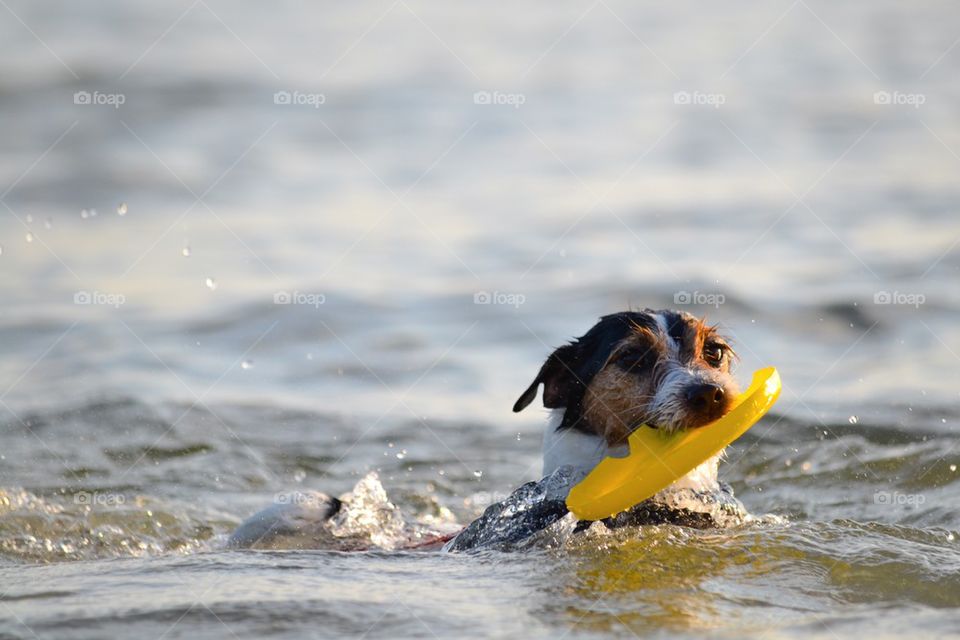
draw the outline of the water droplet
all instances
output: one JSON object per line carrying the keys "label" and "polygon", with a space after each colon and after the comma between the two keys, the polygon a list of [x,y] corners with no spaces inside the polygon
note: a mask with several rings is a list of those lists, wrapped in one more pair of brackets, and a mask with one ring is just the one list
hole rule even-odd
{"label": "water droplet", "polygon": [[87,219],[89,217],[89,213],[87,209],[82,209],[80,213],[80,217],[83,219]]}
{"label": "water droplet", "polygon": [[247,370],[253,368],[253,363],[251,360],[247,359],[242,361],[240,365],[242,369]]}
{"label": "water droplet", "polygon": [[805,473],[809,472],[811,470],[812,466],[812,464],[808,461],[806,461],[802,463],[801,467],[801,471]]}
{"label": "water droplet", "polygon": [[205,280],[205,284],[207,288],[211,290],[214,290],[218,287],[217,283],[214,278],[208,276]]}
{"label": "water droplet", "polygon": [[957,468],[957,465],[955,464],[951,464],[949,468],[951,472],[956,472]]}
{"label": "water droplet", "polygon": [[93,208],[92,208],[88,210],[88,213],[89,217],[95,217],[97,214],[97,210]]}
{"label": "water droplet", "polygon": [[192,253],[192,251],[189,245],[185,245],[181,250],[181,254],[182,256],[187,258],[191,257]]}
{"label": "water droplet", "polygon": [[516,439],[517,441],[521,441],[521,433],[518,432],[516,436]]}
{"label": "water droplet", "polygon": [[128,211],[128,207],[126,203],[122,202],[117,206],[116,211],[119,216],[125,216]]}
{"label": "water droplet", "polygon": [[25,235],[26,242],[31,243],[33,242],[34,238],[32,232],[27,232]]}
{"label": "water droplet", "polygon": [[955,537],[953,533],[952,532],[947,534],[947,541],[954,541]]}
{"label": "water droplet", "polygon": [[860,421],[859,420],[858,416],[854,415],[850,415],[852,416],[849,416],[848,421],[850,424],[856,424]]}
{"label": "water droplet", "polygon": [[396,458],[401,460],[405,458],[407,454],[407,450],[406,449],[402,449],[401,451],[396,454]]}
{"label": "water droplet", "polygon": [[3,248],[1,244],[0,246],[0,255],[4,254],[3,253]]}
{"label": "water droplet", "polygon": [[297,483],[301,482],[306,478],[306,473],[303,469],[299,469],[295,471],[293,478]]}
{"label": "water droplet", "polygon": [[44,225],[45,229],[52,229],[52,219],[49,217],[47,217],[44,222]]}
{"label": "water droplet", "polygon": [[394,447],[394,443],[390,442],[388,442],[388,446],[389,448],[393,448]]}
{"label": "water droplet", "polygon": [[479,479],[480,478],[482,477],[483,473],[481,470],[475,470],[473,473],[474,476]]}

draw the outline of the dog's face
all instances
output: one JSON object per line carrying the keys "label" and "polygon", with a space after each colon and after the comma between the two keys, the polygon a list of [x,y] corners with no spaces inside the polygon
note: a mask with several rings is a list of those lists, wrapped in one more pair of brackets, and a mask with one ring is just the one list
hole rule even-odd
{"label": "dog's face", "polygon": [[543,401],[545,408],[566,408],[561,428],[572,428],[603,437],[610,446],[622,445],[633,430],[645,424],[670,432],[702,426],[726,414],[739,390],[729,368],[736,354],[714,328],[686,312],[644,310],[640,312],[626,312],[605,316],[582,337],[554,351],[543,365],[536,379],[514,405],[514,411],[520,411],[534,401],[539,384],[544,384]]}

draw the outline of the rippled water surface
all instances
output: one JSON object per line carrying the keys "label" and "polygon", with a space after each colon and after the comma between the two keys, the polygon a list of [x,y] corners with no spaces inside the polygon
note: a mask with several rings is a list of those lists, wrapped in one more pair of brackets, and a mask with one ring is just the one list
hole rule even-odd
{"label": "rippled water surface", "polygon": [[[960,633],[960,523],[958,219],[960,16],[952,3],[584,3],[448,5],[415,2],[254,4],[204,0],[194,3],[6,3],[0,10],[0,351],[0,637],[393,637],[820,636],[942,636]],[[525,550],[455,554],[386,550],[377,530],[362,531],[354,552],[227,550],[225,539],[239,522],[289,491],[347,492],[372,471],[405,520],[443,529],[468,521],[523,482],[538,478],[542,411],[509,412],[551,348],[588,329],[597,316],[630,307],[685,307],[720,323],[739,349],[741,382],[758,366],[776,364],[786,385],[775,411],[731,448],[720,473],[759,521],[722,532],[659,526],[550,541]]]}

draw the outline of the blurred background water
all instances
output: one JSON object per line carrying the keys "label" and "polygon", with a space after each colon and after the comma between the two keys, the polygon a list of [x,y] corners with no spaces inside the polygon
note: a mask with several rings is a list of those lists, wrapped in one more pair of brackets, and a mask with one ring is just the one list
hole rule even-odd
{"label": "blurred background water", "polygon": [[[0,633],[17,637],[291,635],[447,636],[660,634],[664,635],[955,634],[960,560],[957,469],[960,229],[958,219],[960,15],[952,2],[794,2],[724,4],[595,2],[442,4],[406,0],[354,3],[104,2],[96,6],[4,0],[0,5],[0,296]],[[598,316],[630,307],[681,307],[720,322],[741,353],[740,378],[766,363],[779,366],[786,385],[776,413],[734,446],[723,472],[751,512],[785,515],[785,524],[706,534],[657,527],[602,544],[531,553],[449,557],[432,554],[231,553],[222,550],[223,535],[280,491],[307,488],[339,493],[374,469],[395,502],[419,517],[470,519],[494,496],[538,476],[542,413],[508,411],[551,348],[588,329]]]}

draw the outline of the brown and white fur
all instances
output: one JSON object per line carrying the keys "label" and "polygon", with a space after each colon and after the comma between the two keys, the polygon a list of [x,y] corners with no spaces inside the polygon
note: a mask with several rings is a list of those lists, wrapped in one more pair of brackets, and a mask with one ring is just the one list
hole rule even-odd
{"label": "brown and white fur", "polygon": [[[626,437],[643,424],[669,432],[700,427],[726,414],[739,390],[730,368],[737,355],[714,327],[684,311],[648,310],[605,315],[586,334],[555,350],[546,360],[535,379],[514,405],[514,411],[521,411],[534,401],[539,385],[543,385],[543,405],[552,411],[544,434],[543,475],[548,475],[564,465],[588,472],[604,457],[626,455]],[[712,458],[672,486],[707,491],[716,488],[718,457]]]}

